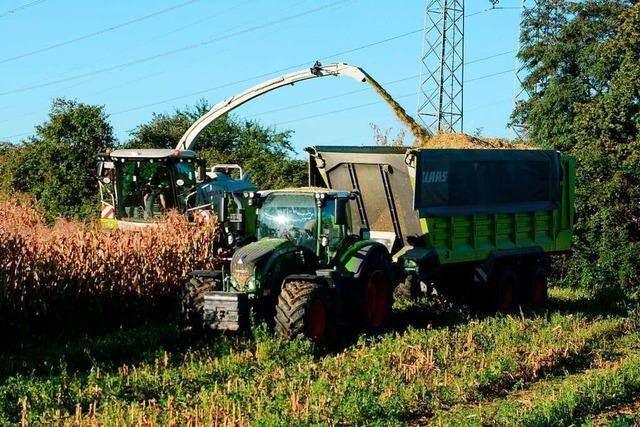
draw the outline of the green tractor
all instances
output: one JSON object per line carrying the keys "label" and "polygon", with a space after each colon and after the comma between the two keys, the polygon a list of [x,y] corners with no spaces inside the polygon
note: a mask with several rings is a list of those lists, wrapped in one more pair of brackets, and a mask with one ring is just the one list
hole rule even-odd
{"label": "green tractor", "polygon": [[368,238],[368,230],[361,228],[356,234],[352,229],[351,210],[350,203],[358,197],[356,193],[319,188],[286,189],[244,194],[249,204],[257,207],[256,241],[237,249],[231,258],[230,271],[193,271],[184,289],[181,311],[183,326],[187,329],[205,329],[235,331],[247,326],[251,310],[273,326],[278,334],[287,338],[305,336],[317,342],[325,341],[339,330],[365,330],[374,332],[383,328],[388,322],[391,314],[394,283],[389,252],[384,245]]}

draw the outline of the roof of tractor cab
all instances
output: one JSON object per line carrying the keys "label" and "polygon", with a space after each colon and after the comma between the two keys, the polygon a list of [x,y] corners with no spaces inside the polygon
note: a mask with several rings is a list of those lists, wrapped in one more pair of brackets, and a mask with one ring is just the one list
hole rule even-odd
{"label": "roof of tractor cab", "polygon": [[159,149],[121,149],[112,151],[110,155],[112,158],[129,159],[151,159],[174,158],[196,158],[196,153],[191,150],[160,149]]}
{"label": "roof of tractor cab", "polygon": [[299,187],[297,188],[288,188],[273,190],[266,190],[258,192],[263,196],[267,196],[273,194],[315,194],[317,193],[328,194],[346,197],[351,193],[349,191],[339,190],[330,189],[322,187]]}

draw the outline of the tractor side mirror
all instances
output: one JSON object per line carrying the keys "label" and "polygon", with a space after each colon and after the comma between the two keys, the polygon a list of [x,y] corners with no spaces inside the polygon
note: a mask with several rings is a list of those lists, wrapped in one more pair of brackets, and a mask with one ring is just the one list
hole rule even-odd
{"label": "tractor side mirror", "polygon": [[347,225],[347,204],[348,200],[344,198],[337,198],[335,201],[335,225]]}
{"label": "tractor side mirror", "polygon": [[227,221],[228,214],[227,209],[227,199],[226,194],[224,194],[220,197],[218,205],[218,213],[217,211],[218,219],[219,223],[223,223]]}
{"label": "tractor side mirror", "polygon": [[197,175],[197,182],[202,182],[206,180],[206,167],[203,163],[199,162],[197,165],[196,171]]}
{"label": "tractor side mirror", "polygon": [[366,225],[362,224],[360,226],[359,232],[359,236],[361,240],[369,240],[370,238],[370,231],[368,227]]}

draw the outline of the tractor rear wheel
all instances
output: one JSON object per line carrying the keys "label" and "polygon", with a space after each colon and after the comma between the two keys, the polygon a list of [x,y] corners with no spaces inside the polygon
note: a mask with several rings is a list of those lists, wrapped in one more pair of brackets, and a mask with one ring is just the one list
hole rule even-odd
{"label": "tractor rear wheel", "polygon": [[360,323],[364,328],[364,330],[370,333],[377,333],[384,329],[389,323],[391,318],[393,302],[393,284],[391,268],[387,259],[382,256],[376,256],[375,262],[371,262],[360,277],[358,301],[355,303],[361,306],[360,315]]}
{"label": "tractor rear wheel", "polygon": [[327,340],[330,331],[331,319],[328,294],[324,286],[316,283],[301,281],[292,281],[283,285],[276,307],[275,322],[275,332],[283,338],[291,339],[302,336],[309,338],[316,342],[323,342]]}
{"label": "tractor rear wheel", "polygon": [[180,321],[182,330],[187,331],[200,331],[204,329],[204,300],[205,294],[215,290],[215,283],[213,279],[206,277],[191,276],[189,280],[183,287],[181,297],[181,306]]}

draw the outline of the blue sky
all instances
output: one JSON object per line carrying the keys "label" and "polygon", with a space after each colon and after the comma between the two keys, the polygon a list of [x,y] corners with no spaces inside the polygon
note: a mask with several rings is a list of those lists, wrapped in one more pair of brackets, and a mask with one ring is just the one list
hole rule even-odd
{"label": "blue sky", "polygon": [[[18,143],[32,132],[35,125],[45,121],[53,97],[64,97],[105,106],[118,140],[125,141],[130,130],[150,119],[153,113],[170,112],[205,97],[212,104],[282,72],[259,78],[254,77],[301,64],[311,65],[316,60],[423,28],[425,0],[388,1],[360,0],[237,0],[137,0],[84,1],[74,0],[0,0],[0,139]],[[394,132],[401,127],[389,109],[371,89],[354,93],[364,86],[347,78],[322,78],[287,87],[254,100],[234,111],[239,117],[249,117],[276,128],[294,130],[293,141],[298,153],[306,146],[324,144],[364,145],[373,143],[370,122]],[[503,9],[490,10],[490,0],[466,0],[465,43],[465,132],[473,133],[478,127],[488,136],[511,136],[506,126],[512,105],[515,58],[519,19],[518,0],[500,0]],[[332,58],[324,62],[343,61],[360,66],[385,86],[412,115],[417,109],[422,35],[420,31]]]}

